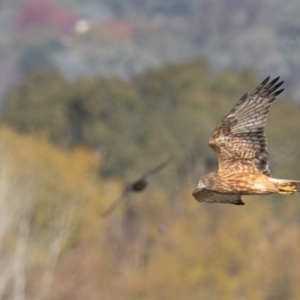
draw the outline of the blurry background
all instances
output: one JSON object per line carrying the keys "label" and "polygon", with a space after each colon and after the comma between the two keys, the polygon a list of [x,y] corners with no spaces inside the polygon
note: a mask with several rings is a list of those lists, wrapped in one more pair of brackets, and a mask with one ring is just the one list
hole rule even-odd
{"label": "blurry background", "polygon": [[[246,91],[251,92],[263,78],[282,76],[287,91],[274,103],[267,126],[272,176],[279,178],[300,179],[300,111],[299,107],[300,91],[300,3],[295,0],[280,1],[194,0],[2,0],[0,4],[0,191],[0,298],[20,300],[31,299],[113,299],[117,300],[220,299],[300,299],[300,195],[284,196],[244,197],[246,206],[198,204],[191,195],[200,176],[217,169],[216,156],[207,143],[210,135],[220,121]],[[141,194],[129,194],[111,215],[102,220],[101,213],[122,193],[124,185],[170,156],[174,157],[171,164],[150,179],[149,187]]]}

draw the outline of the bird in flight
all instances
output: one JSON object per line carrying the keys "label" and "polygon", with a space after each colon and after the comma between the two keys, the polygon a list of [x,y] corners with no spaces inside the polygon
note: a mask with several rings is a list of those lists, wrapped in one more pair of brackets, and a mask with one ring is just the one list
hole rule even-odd
{"label": "bird in flight", "polygon": [[102,213],[102,217],[105,217],[110,214],[125,197],[129,192],[139,192],[144,191],[148,184],[147,178],[151,176],[160,171],[168,165],[170,161],[170,159],[168,159],[156,166],[155,168],[151,169],[144,173],[141,177],[134,181],[128,184],[127,184],[119,198],[118,198]]}
{"label": "bird in flight", "polygon": [[294,180],[272,179],[268,164],[267,140],[264,131],[269,111],[272,104],[276,98],[284,89],[278,89],[283,83],[283,81],[278,83],[279,77],[270,82],[268,76],[250,95],[246,93],[217,127],[209,139],[209,145],[217,154],[219,166],[218,171],[207,175],[200,179],[197,187],[192,194],[196,200],[200,202],[217,203],[226,203],[238,205],[245,205],[241,198],[242,195],[255,195],[278,194],[290,195],[300,191],[300,181]]}

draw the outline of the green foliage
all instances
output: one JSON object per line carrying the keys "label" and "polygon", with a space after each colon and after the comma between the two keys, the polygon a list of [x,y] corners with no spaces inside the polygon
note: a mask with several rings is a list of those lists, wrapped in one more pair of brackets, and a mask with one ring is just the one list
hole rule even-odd
{"label": "green foliage", "polygon": [[60,77],[56,74],[48,71],[43,71],[38,74],[34,74],[27,77],[21,86],[10,93],[9,100],[6,104],[6,112],[3,119],[6,124],[11,126],[21,132],[37,132],[45,134],[45,133],[54,141],[63,145],[67,145],[66,141],[68,125],[65,113],[65,106],[68,102],[67,100],[68,92],[67,83]]}
{"label": "green foliage", "polygon": [[[27,77],[23,83],[8,94],[2,122],[22,132],[31,132],[48,136],[53,142],[64,147],[73,147],[80,145],[105,148],[107,155],[101,172],[105,177],[117,176],[121,177],[128,176],[135,169],[143,171],[171,154],[174,158],[174,169],[170,168],[169,177],[176,173],[177,184],[198,176],[216,166],[215,155],[207,145],[207,141],[211,133],[218,123],[244,93],[254,87],[259,81],[249,69],[237,74],[227,70],[212,78],[206,62],[201,59],[182,64],[172,65],[156,70],[152,70],[130,82],[126,82],[115,78],[99,80],[93,79],[81,79],[74,82],[68,82],[55,73],[46,71],[35,73]],[[280,146],[285,144],[286,131],[292,137],[297,136],[298,110],[291,101],[285,99],[275,102],[267,128],[271,143],[278,145],[271,153],[275,168],[284,168],[287,173],[298,175],[296,171],[288,172],[294,161],[291,154],[295,154],[299,146],[299,142],[293,138],[293,144],[286,149]],[[291,116],[279,127],[276,121],[284,114]],[[203,166],[199,170],[199,164]]]}

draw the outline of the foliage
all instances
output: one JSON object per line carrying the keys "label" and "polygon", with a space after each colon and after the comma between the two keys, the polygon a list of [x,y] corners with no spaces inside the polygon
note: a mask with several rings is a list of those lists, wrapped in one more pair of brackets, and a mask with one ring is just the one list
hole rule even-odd
{"label": "foliage", "polygon": [[[150,71],[129,82],[113,78],[101,80],[83,78],[74,82],[68,82],[56,73],[44,71],[33,74],[27,77],[22,84],[10,92],[7,99],[2,122],[22,132],[29,132],[48,136],[53,142],[66,148],[82,145],[92,148],[100,148],[106,153],[105,162],[101,171],[103,176],[108,177],[116,176],[124,178],[135,169],[142,171],[154,165],[159,161],[170,155],[174,157],[174,169],[170,168],[169,176],[175,172],[178,184],[186,180],[191,180],[216,166],[215,155],[207,145],[209,136],[217,124],[244,93],[254,87],[259,81],[249,69],[237,74],[227,70],[214,77],[210,73],[209,68],[204,60],[195,60],[184,64],[170,65],[164,68]],[[280,163],[290,169],[294,162],[290,153],[296,153],[300,142],[293,138],[297,136],[298,110],[291,100],[284,99],[276,101],[268,123],[267,130],[273,150],[271,159],[276,167]],[[287,148],[283,146],[286,132],[289,132],[289,143],[294,142]],[[280,127],[276,122],[283,115],[290,115]],[[284,155],[285,161],[279,158]]]}
{"label": "foliage", "polygon": [[1,142],[1,174],[0,181],[1,229],[0,233],[2,273],[0,277],[1,287],[0,292],[9,300],[18,296],[24,299],[97,299],[100,294],[107,299],[162,299],[178,298],[197,299],[237,299],[244,298],[267,299],[298,299],[299,295],[299,217],[300,206],[297,195],[282,199],[282,204],[279,211],[272,204],[272,197],[246,197],[246,206],[240,206],[199,204],[189,195],[194,186],[185,185],[176,196],[177,207],[171,205],[167,190],[151,184],[145,193],[128,197],[113,214],[103,220],[99,219],[100,212],[119,195],[121,187],[120,182],[97,180],[97,166],[102,163],[95,153],[82,148],[66,151],[54,147],[46,141],[32,136],[15,134],[10,130],[2,128],[0,132]]}
{"label": "foliage", "polygon": [[[43,299],[47,298],[53,280],[53,276],[59,254],[67,245],[74,244],[73,239],[77,240],[81,233],[80,229],[85,230],[80,224],[89,224],[89,214],[83,216],[78,213],[85,207],[87,212],[96,213],[99,196],[96,167],[100,163],[96,155],[86,150],[78,148],[71,153],[67,153],[60,149],[56,149],[45,141],[39,141],[35,138],[26,136],[18,136],[10,130],[1,128],[0,132],[1,170],[0,184],[1,188],[0,194],[1,220],[0,247],[2,271],[0,278],[1,285],[0,292],[1,298],[14,299],[21,299],[30,298]],[[88,208],[91,204],[94,208]]]}
{"label": "foliage", "polygon": [[[158,300],[171,299],[298,299],[300,295],[299,287],[300,211],[299,194],[289,197],[277,196],[245,197],[246,206],[198,204],[191,195],[197,179],[204,173],[216,168],[215,154],[207,145],[208,138],[215,127],[242,95],[256,86],[259,81],[249,69],[237,74],[229,70],[212,77],[206,63],[200,59],[185,64],[168,66],[158,70],[153,70],[129,82],[125,82],[118,79],[94,80],[83,78],[75,82],[68,82],[55,73],[45,71],[31,75],[8,95],[2,122],[20,133],[4,128],[0,129],[1,153],[0,201],[0,250],[3,268],[0,277],[0,294],[7,298],[38,299],[99,299],[99,295],[104,299]],[[279,178],[287,177],[300,179],[298,152],[300,146],[299,133],[299,108],[290,100],[280,96],[272,108],[267,127],[273,175]],[[113,213],[105,219],[100,219],[100,213],[121,194],[124,180],[144,171],[169,155],[173,156],[172,164],[151,179],[150,185],[144,193],[133,195],[129,194]]]}

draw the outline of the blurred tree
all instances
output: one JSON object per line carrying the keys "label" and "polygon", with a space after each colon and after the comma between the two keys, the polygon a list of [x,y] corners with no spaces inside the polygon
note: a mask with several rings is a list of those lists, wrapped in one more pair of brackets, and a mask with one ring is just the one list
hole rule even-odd
{"label": "blurred tree", "polygon": [[1,257],[0,261],[4,272],[0,276],[0,297],[10,299],[47,299],[54,277],[55,270],[59,255],[64,248],[79,234],[80,224],[85,220],[75,210],[88,208],[99,195],[96,178],[97,166],[100,162],[95,154],[79,148],[71,154],[67,154],[54,147],[47,142],[26,136],[21,137],[9,130],[1,128],[0,133],[1,138],[0,149],[1,154],[0,201],[1,213],[0,248]]}
{"label": "blurred tree", "polygon": [[[0,241],[1,265],[4,271],[0,274],[0,294],[11,298],[23,295],[28,298],[71,299],[98,299],[100,294],[104,299],[225,299],[298,299],[300,295],[298,284],[300,277],[300,239],[299,222],[300,205],[298,194],[293,196],[245,197],[246,206],[242,209],[224,205],[199,204],[190,196],[200,175],[218,167],[216,157],[207,144],[208,138],[219,122],[246,91],[251,91],[259,81],[250,70],[237,73],[227,70],[212,77],[205,61],[197,60],[151,71],[127,83],[115,78],[100,80],[82,78],[74,82],[68,82],[55,73],[44,71],[30,75],[8,95],[2,122],[23,134],[18,134],[6,129],[0,130],[1,151],[0,202],[1,211]],[[266,128],[271,156],[271,170],[275,177],[299,178],[299,109],[291,100],[281,97],[274,103]],[[141,171],[150,168],[171,153],[174,159],[164,171],[154,177],[149,189],[137,198],[134,194],[108,218],[101,220],[100,215],[120,194],[123,188],[123,181],[108,177],[124,178],[128,181]],[[46,138],[58,146],[51,145]]]}
{"label": "blurred tree", "polygon": [[[132,173],[132,169],[147,169],[169,155],[174,155],[175,165],[167,171],[179,187],[184,182],[193,182],[204,173],[217,167],[216,154],[206,145],[210,134],[241,96],[257,84],[258,80],[249,69],[238,73],[226,70],[212,78],[207,63],[200,59],[182,64],[173,64],[160,69],[149,71],[129,82],[113,78],[100,80],[83,78],[74,82],[68,82],[55,73],[46,71],[35,73],[27,77],[21,85],[13,90],[8,96],[2,122],[15,128],[21,132],[33,132],[47,136],[56,143],[65,147],[72,147],[83,145],[93,148],[101,147],[106,149],[105,163],[101,171],[102,176],[109,177],[114,176],[125,177]],[[297,135],[298,111],[292,101],[279,99],[275,104],[274,119],[272,110],[267,127],[269,137],[280,145],[285,145],[284,138],[287,131],[292,137]],[[286,159],[282,166],[288,170],[294,161],[288,161],[289,153],[295,153],[300,142],[295,139],[289,148],[283,147],[280,153],[271,150],[271,161],[277,164],[281,161],[279,157],[283,155]],[[276,123],[282,114],[291,116],[279,129]],[[159,180],[163,185],[168,183]]]}

